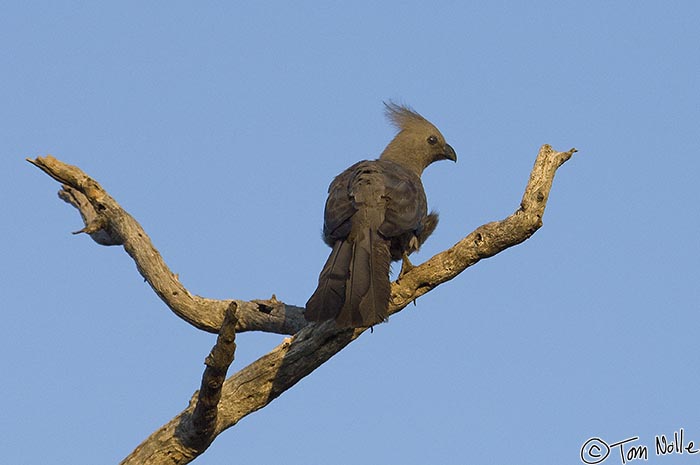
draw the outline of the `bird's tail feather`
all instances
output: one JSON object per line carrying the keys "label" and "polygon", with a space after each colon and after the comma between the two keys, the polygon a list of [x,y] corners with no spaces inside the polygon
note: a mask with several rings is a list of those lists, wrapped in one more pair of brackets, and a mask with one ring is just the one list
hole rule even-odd
{"label": "bird's tail feather", "polygon": [[317,288],[306,304],[305,317],[308,321],[323,321],[336,318],[342,308],[346,292],[346,285],[352,260],[353,247],[351,243],[344,241],[337,241],[334,245],[331,253],[319,276],[319,283]]}
{"label": "bird's tail feather", "polygon": [[349,274],[346,286],[344,303],[335,321],[341,327],[368,327],[385,321],[388,316],[387,312],[390,295],[390,289],[389,274],[391,261],[389,243],[386,239],[382,238],[373,226],[358,232],[351,245],[352,251],[351,258],[348,269]]}

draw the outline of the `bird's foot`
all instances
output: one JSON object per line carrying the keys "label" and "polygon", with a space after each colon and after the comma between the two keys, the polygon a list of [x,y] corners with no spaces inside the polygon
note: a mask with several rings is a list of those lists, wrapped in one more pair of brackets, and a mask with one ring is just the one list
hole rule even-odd
{"label": "bird's foot", "polygon": [[402,279],[404,275],[411,271],[414,267],[414,266],[410,261],[407,254],[405,253],[404,252],[402,259],[402,265],[401,270],[397,279],[397,283],[398,282]]}

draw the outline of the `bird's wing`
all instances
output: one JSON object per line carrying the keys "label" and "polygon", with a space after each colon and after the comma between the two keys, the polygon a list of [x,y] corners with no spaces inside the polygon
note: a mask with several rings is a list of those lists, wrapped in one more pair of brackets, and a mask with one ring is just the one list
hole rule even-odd
{"label": "bird's wing", "polygon": [[389,238],[396,237],[410,233],[419,235],[423,221],[427,214],[427,202],[425,194],[420,178],[415,174],[393,162],[380,160],[384,177],[386,201],[385,221],[380,228],[380,233],[385,237]]}
{"label": "bird's wing", "polygon": [[373,163],[368,161],[361,161],[348,168],[336,177],[331,183],[328,190],[328,196],[325,207],[324,216],[324,241],[333,248],[334,241],[346,239],[349,234],[351,229],[350,219],[357,210],[351,194],[351,185],[358,171],[361,170],[363,165],[367,163]]}
{"label": "bird's wing", "polygon": [[351,218],[356,213],[357,209],[352,193],[352,185],[358,174],[369,168],[380,171],[385,190],[386,204],[385,220],[378,230],[384,238],[391,238],[409,234],[421,235],[423,224],[427,214],[427,201],[420,177],[395,162],[383,160],[359,162],[347,169],[335,178],[329,187],[329,193],[325,208],[324,219],[324,240],[332,247],[335,241],[346,239],[351,231]]}

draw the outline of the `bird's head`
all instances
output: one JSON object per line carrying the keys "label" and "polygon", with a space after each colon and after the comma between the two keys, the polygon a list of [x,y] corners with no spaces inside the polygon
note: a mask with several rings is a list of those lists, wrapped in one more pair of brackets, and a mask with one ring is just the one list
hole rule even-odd
{"label": "bird's head", "polygon": [[435,126],[419,114],[408,107],[389,102],[385,104],[387,117],[397,128],[399,132],[383,151],[380,158],[396,162],[420,175],[427,166],[436,161],[445,159],[457,162],[457,157],[455,151],[445,140],[443,136]]}

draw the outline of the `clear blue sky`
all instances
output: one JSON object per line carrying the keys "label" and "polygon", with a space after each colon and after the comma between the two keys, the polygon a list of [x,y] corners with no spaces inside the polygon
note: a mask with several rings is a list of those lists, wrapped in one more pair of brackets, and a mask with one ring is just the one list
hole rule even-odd
{"label": "clear blue sky", "polygon": [[[99,247],[87,237],[69,234],[83,226],[76,211],[56,199],[57,184],[23,159],[50,153],[92,175],[143,225],[164,257],[191,292],[215,298],[264,299],[274,293],[286,303],[305,304],[328,252],[320,237],[325,190],[333,176],[357,160],[376,157],[394,133],[382,115],[382,99],[408,103],[434,122],[459,154],[459,162],[432,165],[423,178],[430,205],[441,212],[441,225],[414,262],[447,248],[481,224],[503,218],[516,209],[540,144],[581,151],[558,172],[541,230],[528,241],[464,272],[360,339],[270,405],[221,435],[197,464],[250,463],[323,464],[390,463],[406,464],[578,463],[581,446],[592,436],[612,443],[636,436],[649,450],[649,463],[698,463],[700,455],[655,456],[653,436],[683,429],[700,449],[699,351],[700,173],[700,9],[697,2],[457,2],[393,2],[5,2],[0,15],[0,156],[2,208],[0,361],[2,409],[0,448],[7,464],[116,464],[150,433],[184,408],[199,383],[205,357],[216,339],[178,320],[153,294],[122,249]],[[282,336],[242,334],[233,371],[278,345]],[[605,463],[621,464],[617,448]]]}

